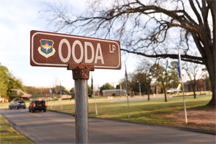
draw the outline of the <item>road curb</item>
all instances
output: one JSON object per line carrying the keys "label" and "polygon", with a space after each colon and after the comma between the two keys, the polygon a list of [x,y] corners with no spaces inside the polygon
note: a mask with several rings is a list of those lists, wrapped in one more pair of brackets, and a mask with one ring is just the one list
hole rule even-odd
{"label": "road curb", "polygon": [[[207,134],[216,135],[216,131],[212,130],[208,130],[195,128],[189,127],[183,127],[172,125],[156,124],[152,123],[138,122],[129,121],[121,120],[112,119],[104,118],[93,117],[89,117],[89,118],[98,119],[107,120],[121,122],[131,123],[136,124],[140,124],[152,126],[157,126],[166,127],[173,128],[181,130],[195,132],[199,133],[203,133]],[[73,114],[66,113],[53,110],[47,110],[50,111],[60,113],[62,113],[74,116],[75,118],[75,115]]]}

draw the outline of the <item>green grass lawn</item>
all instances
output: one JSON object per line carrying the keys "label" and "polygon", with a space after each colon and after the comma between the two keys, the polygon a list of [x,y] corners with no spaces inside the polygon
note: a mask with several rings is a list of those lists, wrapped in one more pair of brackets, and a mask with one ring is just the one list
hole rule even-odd
{"label": "green grass lawn", "polygon": [[10,102],[5,102],[7,103],[0,103],[0,109],[5,109],[9,107]]}
{"label": "green grass lawn", "polygon": [[2,116],[1,114],[0,116],[0,143],[3,144],[33,144],[32,142],[27,139],[27,138],[20,134],[14,129],[11,126]]}
{"label": "green grass lawn", "polygon": [[[160,115],[162,114],[171,113],[176,110],[183,110],[183,98],[181,97],[173,97],[175,98],[170,98],[169,97],[168,102],[164,102],[164,98],[154,99],[149,100],[151,101],[145,100],[133,100],[129,101],[130,117],[128,119],[127,101],[117,101],[119,102],[105,100],[105,98],[99,102],[99,99],[95,100],[97,101],[97,106],[98,114],[96,117],[95,110],[95,106],[93,98],[89,99],[89,116],[91,117],[95,117],[113,119],[130,121],[139,122],[143,122],[161,124],[166,124],[173,125],[174,121],[169,117],[163,116]],[[206,105],[210,100],[212,96],[208,95],[204,95],[206,96],[199,96],[195,99],[194,100],[193,96],[189,96],[185,97],[187,109],[195,108],[198,107]],[[53,107],[52,110],[60,111],[63,112],[68,113],[75,114],[75,108],[74,101],[69,104],[63,105],[63,109],[62,111],[60,105]]]}

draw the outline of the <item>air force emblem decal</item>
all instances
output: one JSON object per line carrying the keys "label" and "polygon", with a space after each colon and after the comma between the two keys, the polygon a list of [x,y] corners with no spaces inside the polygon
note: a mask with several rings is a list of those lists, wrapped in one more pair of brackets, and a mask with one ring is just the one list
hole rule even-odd
{"label": "air force emblem decal", "polygon": [[56,51],[53,47],[54,41],[46,39],[41,39],[40,42],[40,47],[38,47],[38,52],[43,56],[47,58],[48,58],[54,55]]}

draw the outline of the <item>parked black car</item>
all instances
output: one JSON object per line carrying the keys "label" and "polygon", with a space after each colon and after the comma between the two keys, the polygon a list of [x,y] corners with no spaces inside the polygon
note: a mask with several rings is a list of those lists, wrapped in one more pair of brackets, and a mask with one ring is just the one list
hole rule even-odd
{"label": "parked black car", "polygon": [[37,110],[41,111],[42,109],[45,113],[46,111],[47,105],[45,101],[40,99],[38,100],[34,100],[30,103],[29,108],[29,112],[33,112]]}
{"label": "parked black car", "polygon": [[26,107],[26,105],[24,101],[20,100],[15,100],[17,101],[13,101],[9,106],[9,109],[15,108],[16,109],[22,108],[25,109]]}

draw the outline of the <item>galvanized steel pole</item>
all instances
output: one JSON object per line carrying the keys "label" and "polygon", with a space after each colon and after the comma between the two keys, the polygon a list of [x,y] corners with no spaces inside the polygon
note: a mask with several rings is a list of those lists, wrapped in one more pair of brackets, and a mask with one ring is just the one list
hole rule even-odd
{"label": "galvanized steel pole", "polygon": [[73,70],[73,78],[75,81],[75,120],[76,128],[75,126],[76,132],[76,143],[79,144],[87,144],[89,143],[88,124],[88,87],[87,82],[89,78],[89,71],[92,70],[93,72],[94,68],[93,66],[89,66],[77,65],[76,66],[68,64],[68,70]]}
{"label": "galvanized steel pole", "polygon": [[79,144],[87,144],[88,142],[88,100],[87,93],[88,95],[88,90],[87,81],[89,80],[82,79],[78,79],[76,80],[75,81],[76,88],[75,101],[76,105],[75,110],[75,114],[76,132],[76,143]]}

